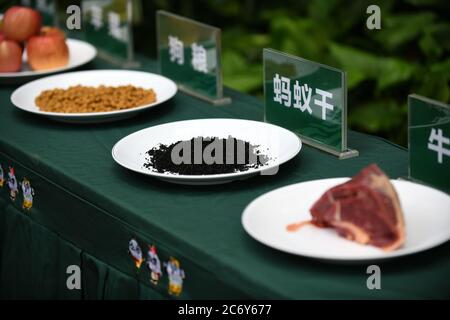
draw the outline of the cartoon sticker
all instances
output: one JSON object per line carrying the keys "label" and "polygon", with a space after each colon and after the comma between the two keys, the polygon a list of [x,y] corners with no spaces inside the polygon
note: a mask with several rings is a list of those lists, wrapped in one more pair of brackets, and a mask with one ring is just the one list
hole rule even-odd
{"label": "cartoon sticker", "polygon": [[17,196],[18,191],[19,193],[17,180],[15,176],[14,168],[10,167],[9,166],[8,179],[8,186],[10,190],[10,197],[12,201],[15,201]]}
{"label": "cartoon sticker", "polygon": [[32,208],[33,204],[33,197],[35,194],[34,190],[31,186],[31,185],[30,181],[26,178],[24,177],[22,183],[21,181],[21,185],[23,193],[23,203],[22,205],[23,209],[29,210]]}
{"label": "cartoon sticker", "polygon": [[180,264],[178,260],[172,257],[170,257],[169,262],[165,263],[164,265],[166,269],[169,279],[169,284],[168,293],[175,296],[179,296],[182,292],[183,280],[185,276],[184,270],[180,268]]}
{"label": "cartoon sticker", "polygon": [[2,167],[0,164],[0,187],[1,189],[4,185],[5,180],[4,176],[4,172]]}
{"label": "cartoon sticker", "polygon": [[135,239],[133,237],[129,242],[128,248],[128,252],[134,260],[136,268],[140,268],[143,261],[142,255],[142,251],[139,245]]}
{"label": "cartoon sticker", "polygon": [[150,271],[150,279],[152,283],[152,284],[157,285],[159,280],[162,276],[162,273],[160,260],[157,254],[156,246],[152,245],[150,245],[147,254],[146,264],[148,268]]}

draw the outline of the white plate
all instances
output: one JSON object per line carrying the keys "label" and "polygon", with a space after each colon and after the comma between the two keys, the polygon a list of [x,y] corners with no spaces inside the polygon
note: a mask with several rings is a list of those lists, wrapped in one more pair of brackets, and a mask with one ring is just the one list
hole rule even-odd
{"label": "white plate", "polygon": [[[113,148],[112,155],[115,161],[122,166],[136,172],[152,176],[170,182],[182,184],[200,185],[224,183],[247,178],[252,175],[273,173],[273,169],[297,155],[301,148],[302,144],[299,138],[293,133],[283,128],[263,122],[234,119],[200,119],[175,122],[169,123],[148,128],[134,133],[120,140]],[[187,140],[200,136],[225,138],[229,135],[249,142],[255,145],[259,145],[260,150],[268,154],[272,159],[268,161],[267,165],[257,168],[252,168],[247,171],[234,173],[207,175],[183,175],[155,172],[143,167],[146,157],[146,151],[161,144],[170,144],[182,140]]]}
{"label": "white plate", "polygon": [[[16,107],[25,111],[61,121],[79,123],[86,123],[103,122],[117,120],[135,115],[139,112],[165,102],[171,98],[176,94],[177,90],[176,84],[168,78],[155,74],[137,71],[117,70],[95,70],[91,71],[82,71],[50,76],[45,78],[33,81],[22,86],[12,93],[11,100]],[[148,89],[152,88],[155,92],[157,101],[151,104],[129,109],[106,112],[84,113],[61,113],[40,111],[35,102],[35,98],[44,90],[58,88],[67,88],[74,85],[95,86],[105,85],[108,86],[131,85]]]}
{"label": "white plate", "polygon": [[86,42],[73,39],[67,39],[66,42],[69,49],[69,61],[67,65],[63,67],[50,70],[35,71],[31,70],[27,63],[26,50],[24,53],[22,71],[9,73],[0,73],[0,84],[14,83],[18,83],[32,80],[36,78],[55,73],[65,71],[76,68],[93,60],[96,56],[97,52],[94,46]]}
{"label": "white plate", "polygon": [[334,229],[324,229],[308,225],[295,232],[286,232],[286,226],[291,223],[312,219],[309,210],[317,199],[328,189],[349,180],[347,178],[333,178],[299,183],[274,190],[259,197],[250,203],[246,208],[242,216],[242,223],[244,228],[253,238],[266,245],[279,250],[293,254],[326,260],[363,262],[379,260],[407,255],[429,249],[450,240],[450,197],[444,193],[429,187],[406,181],[391,180],[398,193],[404,214],[406,229],[406,240],[404,246],[392,252],[385,252],[373,246],[361,245],[338,236]]}

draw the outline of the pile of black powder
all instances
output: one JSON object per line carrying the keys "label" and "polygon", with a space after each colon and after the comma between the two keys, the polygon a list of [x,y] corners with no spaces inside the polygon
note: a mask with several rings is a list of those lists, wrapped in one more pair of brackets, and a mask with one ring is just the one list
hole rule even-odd
{"label": "pile of black powder", "polygon": [[160,144],[146,152],[146,161],[143,166],[146,168],[159,173],[173,173],[183,175],[206,175],[232,173],[246,171],[252,168],[257,168],[267,164],[269,157],[258,149],[259,146],[254,145],[249,142],[229,136],[228,138],[208,137],[198,137],[188,140],[178,141],[169,145]]}

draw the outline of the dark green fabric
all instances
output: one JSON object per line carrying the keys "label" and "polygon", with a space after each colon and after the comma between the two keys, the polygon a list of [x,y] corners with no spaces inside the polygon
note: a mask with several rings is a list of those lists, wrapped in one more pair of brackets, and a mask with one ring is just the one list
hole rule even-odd
{"label": "dark green fabric", "polygon": [[[450,243],[427,252],[381,264],[382,276],[382,290],[367,290],[366,285],[366,265],[336,265],[294,256],[273,250],[254,241],[242,229],[240,219],[242,211],[249,202],[263,193],[288,184],[315,179],[353,175],[366,165],[375,162],[393,178],[407,175],[407,151],[378,138],[353,132],[349,133],[349,147],[360,150],[360,157],[341,161],[332,156],[306,146],[296,158],[281,167],[277,176],[261,176],[225,185],[198,187],[175,185],[154,180],[122,169],[111,159],[111,147],[121,138],[142,128],[178,120],[201,118],[236,118],[263,120],[262,104],[254,98],[229,90],[224,93],[234,99],[231,105],[215,107],[181,93],[169,102],[129,120],[102,125],[72,125],[55,122],[16,110],[8,99],[14,87],[0,88],[0,163],[5,171],[8,165],[15,165],[19,182],[23,176],[29,178],[36,193],[34,207],[29,213],[20,208],[20,201],[12,204],[4,187],[0,192],[0,197],[8,209],[0,214],[9,215],[13,208],[22,219],[33,223],[33,231],[22,230],[13,235],[14,224],[5,223],[1,259],[2,263],[0,283],[4,296],[13,297],[17,295],[46,298],[54,294],[49,287],[49,294],[40,294],[12,275],[15,260],[30,260],[31,248],[44,256],[38,259],[39,264],[55,264],[48,269],[56,273],[65,272],[66,260],[53,251],[55,240],[70,243],[79,251],[83,277],[82,298],[168,298],[166,275],[155,288],[150,284],[148,270],[143,266],[138,273],[127,253],[128,240],[135,237],[145,251],[147,244],[156,244],[163,262],[172,256],[178,259],[186,274],[182,298],[254,297],[260,298],[441,298],[450,296],[450,287],[445,278],[450,268]],[[34,247],[29,243],[30,233],[41,241],[49,241],[48,248]],[[155,71],[154,61],[142,60],[142,70]],[[97,59],[89,68],[112,68]],[[61,280],[51,279],[45,286],[60,287]],[[47,272],[35,275],[38,283]],[[59,298],[68,293],[55,292]],[[23,253],[16,253],[15,248],[23,249]]]}
{"label": "dark green fabric", "polygon": [[[0,249],[3,248],[4,241],[5,235],[6,214],[0,214]],[[4,208],[6,208],[7,202],[5,198],[4,200],[1,196],[0,199],[0,212],[3,212]],[[2,258],[2,254],[0,254],[0,271],[1,273],[1,268],[3,264]]]}
{"label": "dark green fabric", "polygon": [[76,299],[81,298],[80,291],[67,290],[66,283],[65,265],[80,264],[80,251],[64,241],[44,227],[35,223],[16,209],[10,205],[0,207],[5,222],[1,229],[4,240],[1,247],[0,288],[0,298],[12,298],[29,299],[33,298],[46,299],[62,298],[67,299]]}
{"label": "dark green fabric", "polygon": [[[173,256],[182,261],[182,268],[196,281],[188,284],[187,288],[194,290],[194,297],[221,297],[226,296],[243,297],[236,289],[221,285],[219,279],[184,255],[179,249],[167,247],[157,239],[139,233],[131,226],[115,221],[108,213],[78,197],[68,191],[57,186],[38,174],[14,160],[0,153],[0,163],[4,164],[15,169],[15,176],[19,182],[25,177],[30,180],[35,191],[35,204],[30,211],[22,210],[22,197],[19,195],[14,202],[8,199],[9,195],[8,188],[0,189],[0,194],[10,202],[10,207],[14,208],[14,212],[22,212],[23,216],[44,225],[62,235],[69,241],[77,244],[83,251],[82,259],[74,262],[63,256],[59,257],[49,252],[44,256],[59,264],[58,271],[66,270],[68,265],[75,264],[81,266],[83,273],[82,297],[88,299],[102,299],[112,295],[114,290],[106,291],[108,283],[109,269],[95,262],[100,261],[115,266],[131,276],[121,279],[128,279],[135,283],[119,282],[123,287],[120,292],[128,291],[128,287],[137,287],[139,281],[143,284],[149,286],[150,280],[149,273],[144,266],[138,271],[127,253],[128,241],[132,238],[139,240],[141,246],[144,251],[148,244],[155,244],[158,249],[158,253],[163,262]],[[167,296],[167,279],[161,281],[157,287],[150,287],[156,291],[151,294],[157,298]],[[5,237],[11,238],[6,233],[13,228],[21,228],[20,232],[27,234],[34,230],[20,224],[13,225],[5,224]],[[8,246],[27,246],[28,242],[22,237],[10,243],[4,243]],[[59,279],[57,284],[67,291],[65,279]],[[221,291],[208,292],[208,286],[221,287]],[[189,298],[191,290],[185,290],[180,298]],[[16,285],[14,279],[4,278],[5,282],[9,280],[12,287]],[[8,261],[14,261],[14,256],[6,256]],[[5,272],[11,272],[13,265],[9,265]],[[93,254],[101,260],[93,258],[88,254]],[[4,248],[5,252],[16,252]]]}

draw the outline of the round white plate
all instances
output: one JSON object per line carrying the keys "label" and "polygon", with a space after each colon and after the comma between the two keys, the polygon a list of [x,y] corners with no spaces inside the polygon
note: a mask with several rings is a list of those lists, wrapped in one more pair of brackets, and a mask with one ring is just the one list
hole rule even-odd
{"label": "round white plate", "polygon": [[[293,133],[283,128],[270,124],[256,121],[233,119],[198,119],[168,123],[141,130],[122,139],[113,147],[112,154],[115,161],[120,165],[130,170],[155,177],[173,183],[197,185],[218,184],[240,179],[244,179],[257,174],[275,174],[279,165],[291,159],[298,154],[302,145],[301,140]],[[259,145],[260,150],[271,157],[267,164],[258,168],[252,168],[247,171],[223,174],[205,175],[183,175],[154,172],[142,166],[147,158],[146,151],[161,144],[170,144],[182,140],[189,140],[197,136],[226,138],[230,135],[249,142],[255,145]]]}
{"label": "round white plate", "polygon": [[[112,121],[130,117],[146,109],[153,107],[166,101],[173,97],[177,91],[177,85],[171,80],[159,75],[145,72],[122,70],[92,70],[67,73],[47,77],[25,84],[14,91],[11,97],[12,103],[18,108],[25,111],[61,121],[79,123],[88,123]],[[106,112],[84,113],[61,113],[40,111],[35,102],[35,98],[44,90],[59,88],[67,89],[68,87],[76,85],[93,86],[107,85],[106,86],[132,85],[148,89],[152,88],[156,93],[156,97],[157,101],[151,104],[129,109]]]}
{"label": "round white plate", "polygon": [[66,42],[69,49],[69,61],[67,65],[63,67],[50,70],[34,71],[31,69],[27,63],[26,51],[24,52],[22,70],[18,72],[6,73],[0,73],[0,84],[15,83],[19,83],[32,80],[36,78],[55,73],[65,71],[79,67],[93,60],[97,56],[97,51],[94,46],[86,42],[74,39],[67,39]]}
{"label": "round white plate", "polygon": [[270,247],[292,254],[332,261],[363,262],[392,258],[411,254],[432,248],[449,240],[450,236],[450,197],[444,193],[429,187],[406,181],[391,180],[398,193],[404,214],[406,229],[406,240],[404,246],[392,252],[385,252],[373,246],[363,245],[342,238],[332,229],[324,229],[308,225],[295,232],[289,232],[285,229],[288,224],[311,219],[309,209],[320,196],[330,188],[348,180],[348,178],[333,178],[299,183],[274,190],[259,197],[250,203],[246,208],[242,216],[242,224],[247,233],[260,242]]}

